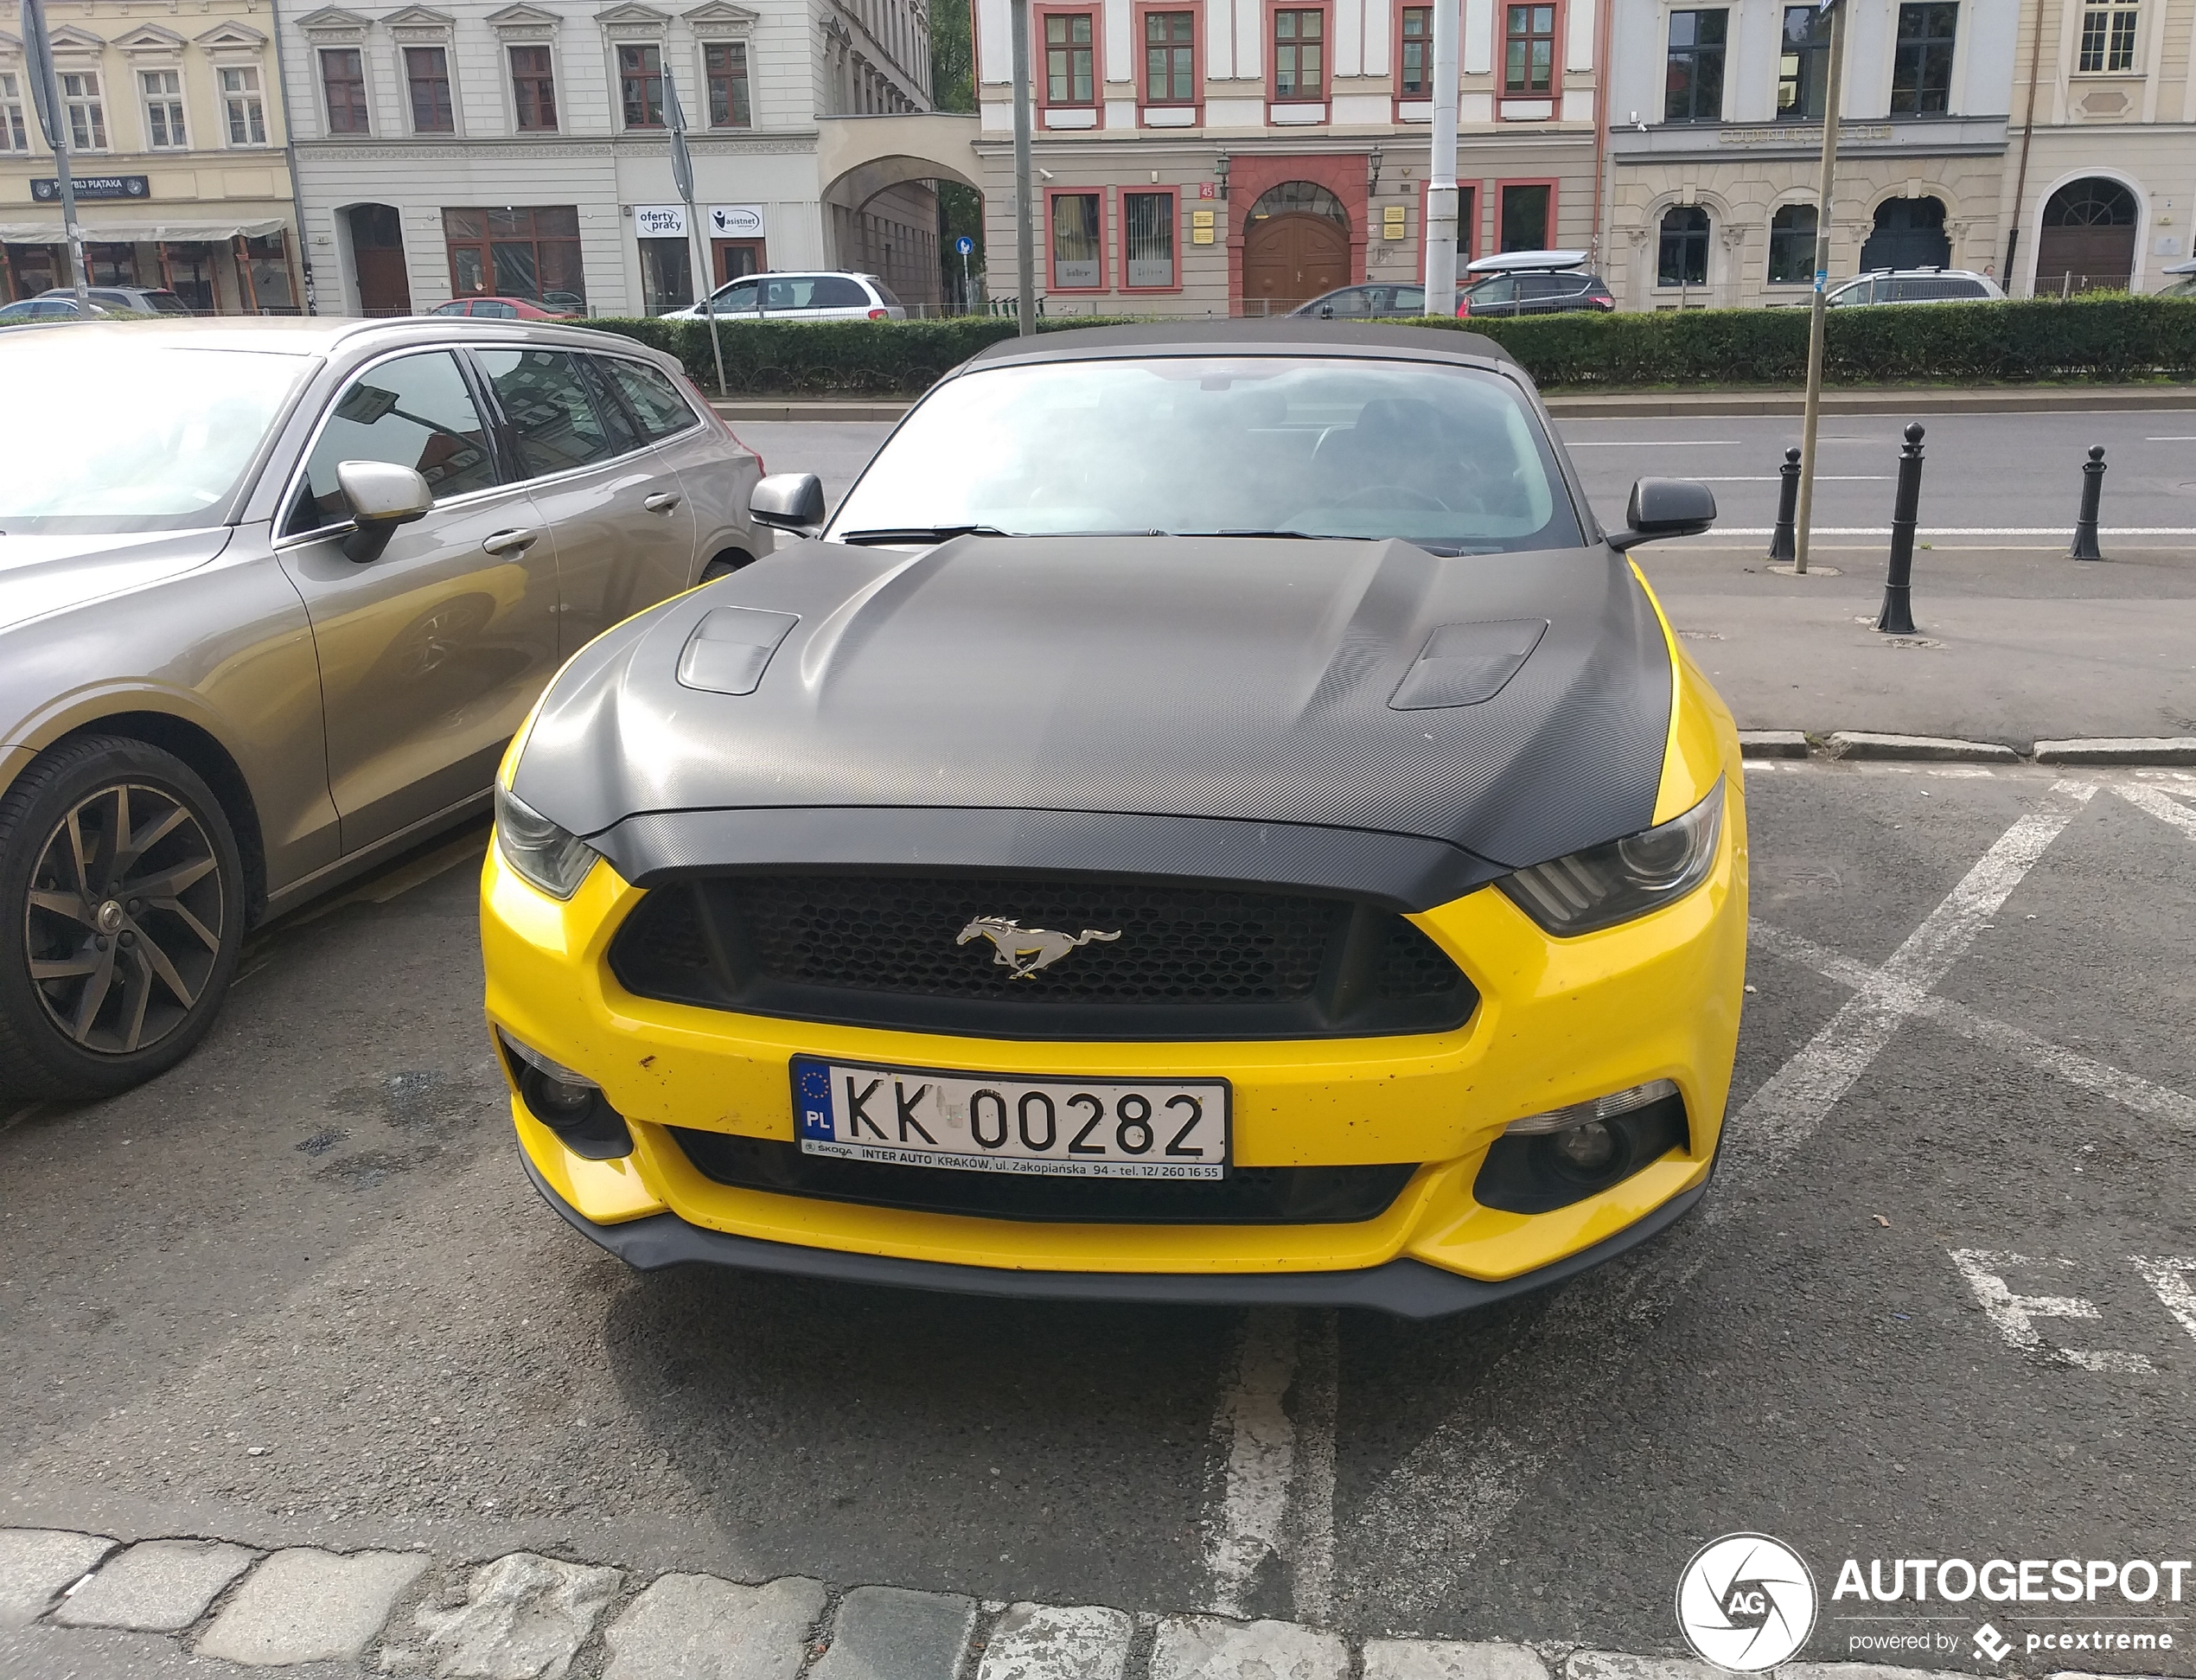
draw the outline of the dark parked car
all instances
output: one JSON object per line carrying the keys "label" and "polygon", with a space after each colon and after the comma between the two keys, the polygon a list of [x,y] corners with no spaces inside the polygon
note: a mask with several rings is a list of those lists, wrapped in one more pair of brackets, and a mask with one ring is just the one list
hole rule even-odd
{"label": "dark parked car", "polygon": [[1344,287],[1322,295],[1289,312],[1294,316],[1323,319],[1369,320],[1415,316],[1424,313],[1424,286],[1417,283],[1385,282]]}
{"label": "dark parked car", "polygon": [[1523,252],[1482,259],[1470,265],[1457,314],[1477,318],[1582,310],[1613,311],[1617,305],[1604,279],[1586,268],[1587,252]]}

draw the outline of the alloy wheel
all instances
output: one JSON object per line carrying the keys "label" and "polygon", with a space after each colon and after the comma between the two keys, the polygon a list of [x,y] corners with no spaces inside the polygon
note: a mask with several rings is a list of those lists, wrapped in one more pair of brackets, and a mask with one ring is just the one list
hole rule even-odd
{"label": "alloy wheel", "polygon": [[32,985],[53,1024],[79,1047],[98,1054],[121,1056],[148,1050],[182,1026],[205,991],[220,951],[229,906],[213,840],[191,808],[169,792],[143,783],[124,782],[101,789],[80,802],[54,826],[39,856],[26,906],[26,949]]}

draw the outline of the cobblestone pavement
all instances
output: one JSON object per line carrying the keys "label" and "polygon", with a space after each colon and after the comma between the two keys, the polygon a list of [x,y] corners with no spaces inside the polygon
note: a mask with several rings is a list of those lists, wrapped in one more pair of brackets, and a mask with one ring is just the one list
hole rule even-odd
{"label": "cobblestone pavement", "polygon": [[[840,1589],[810,1579],[784,1578],[754,1586],[679,1572],[642,1580],[620,1569],[519,1552],[468,1568],[413,1552],[257,1551],[194,1538],[127,1543],[68,1531],[0,1529],[0,1674],[105,1674],[105,1654],[55,1629],[176,1635],[172,1651],[124,1652],[123,1673],[150,1672],[166,1657],[210,1677],[271,1669],[362,1676],[426,1675],[443,1680],[1727,1680],[1727,1671],[1691,1661],[1558,1646],[1411,1639],[1350,1641],[1333,1632],[1281,1620],[1136,1614],[1109,1607],[1004,1603],[871,1585]],[[1929,1671],[1858,1664],[1789,1664],[1771,1680],[1935,1680]]]}

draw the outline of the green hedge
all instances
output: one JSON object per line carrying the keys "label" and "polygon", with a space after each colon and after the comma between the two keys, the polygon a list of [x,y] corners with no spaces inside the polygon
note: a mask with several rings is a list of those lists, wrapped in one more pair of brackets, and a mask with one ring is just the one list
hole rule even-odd
{"label": "green hedge", "polygon": [[[2074,299],[1836,310],[1827,317],[1826,380],[1832,384],[2031,382],[2043,380],[2124,380],[2196,376],[2196,299],[2104,295]],[[1796,308],[1566,315],[1465,322],[1425,319],[1426,327],[1481,331],[1503,343],[1548,390],[1696,386],[1790,386],[1803,380],[1810,312]],[[720,323],[728,386],[738,396],[914,395],[980,348],[1015,334],[1011,319],[971,316],[925,322]],[[706,390],[715,386],[706,323],[603,318],[588,323],[676,354]],[[1047,332],[1108,323],[1085,317],[1045,322]]]}

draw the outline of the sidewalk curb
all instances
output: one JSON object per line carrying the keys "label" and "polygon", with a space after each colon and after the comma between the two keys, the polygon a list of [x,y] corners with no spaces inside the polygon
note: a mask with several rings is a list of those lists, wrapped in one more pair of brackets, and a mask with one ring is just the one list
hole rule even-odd
{"label": "sidewalk curb", "polygon": [[2001,743],[1842,730],[1820,736],[1797,730],[1740,730],[1742,758],[1749,760],[1805,760],[1819,756],[1826,760],[1865,763],[1977,763],[2016,765],[2030,762],[2041,766],[2196,767],[2196,737],[2148,738],[2078,738],[2036,740],[2027,750]]}
{"label": "sidewalk curb", "polygon": [[[2196,409],[2196,386],[2077,386],[1964,388],[1872,388],[1823,393],[1822,412],[1834,415],[1907,417],[1930,414],[2176,410]],[[1555,418],[1714,417],[1797,417],[1804,400],[1799,393],[1708,391],[1697,393],[1556,393],[1542,396],[1546,409]],[[899,419],[912,405],[913,399],[825,399],[744,397],[711,399],[717,414],[731,422],[889,422]]]}

